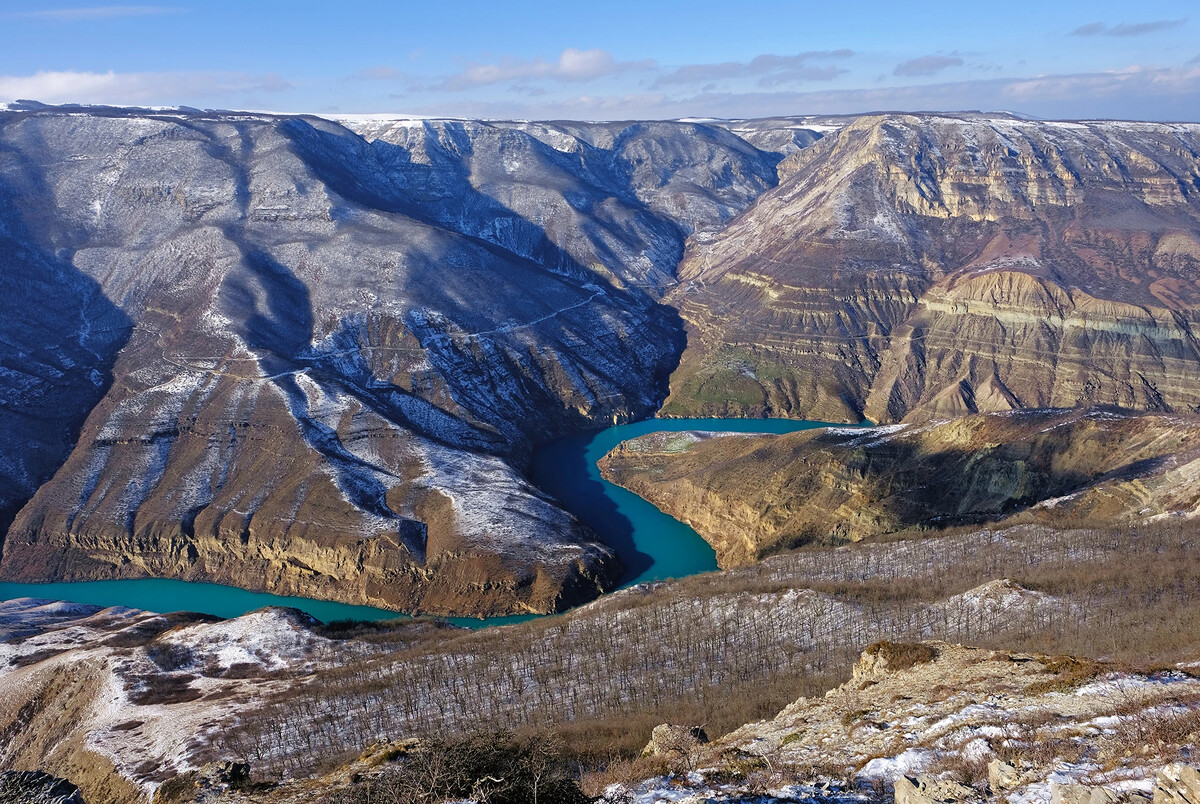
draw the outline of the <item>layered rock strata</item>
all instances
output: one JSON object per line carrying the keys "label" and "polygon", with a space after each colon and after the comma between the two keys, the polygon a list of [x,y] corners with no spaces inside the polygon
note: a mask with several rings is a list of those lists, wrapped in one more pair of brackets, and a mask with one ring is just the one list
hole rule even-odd
{"label": "layered rock strata", "polygon": [[28,580],[169,576],[412,610],[481,614],[557,610],[611,587],[620,568],[594,534],[528,483],[522,471],[537,441],[650,414],[664,401],[667,415],[787,415],[838,421],[897,421],[1043,406],[1107,404],[1171,413],[1200,408],[1200,353],[1194,339],[1200,257],[1200,149],[1196,125],[1037,122],[972,115],[625,123],[328,120],[251,114],[50,108],[18,103],[0,114],[0,445],[0,577]]}
{"label": "layered rock strata", "polygon": [[1200,126],[1186,124],[1030,122],[1006,117],[883,115],[863,117],[787,158],[779,167],[781,183],[721,231],[693,236],[679,270],[680,284],[667,297],[687,322],[688,343],[664,410],[669,415],[785,416],[852,422],[867,418],[877,422],[1033,407],[1111,404],[1156,411],[1193,411],[1200,407],[1200,366],[1195,331],[1200,309]]}
{"label": "layered rock strata", "polygon": [[621,444],[600,461],[603,477],[638,494],[672,516],[693,526],[715,549],[722,568],[746,564],[776,552],[809,543],[837,543],[906,530],[1022,518],[1056,523],[1086,521],[1108,524],[1200,513],[1200,417],[1136,414],[1096,409],[971,415],[946,422],[862,429],[832,428],[779,435],[749,435],[718,433],[653,433]]}

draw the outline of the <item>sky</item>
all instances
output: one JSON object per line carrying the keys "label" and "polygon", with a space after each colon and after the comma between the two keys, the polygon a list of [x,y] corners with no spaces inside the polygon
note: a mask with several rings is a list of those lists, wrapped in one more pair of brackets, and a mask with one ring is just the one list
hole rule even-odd
{"label": "sky", "polygon": [[0,102],[28,99],[49,103],[186,106],[338,115],[369,114],[538,119],[726,118],[889,111],[1005,110],[1038,117],[1200,121],[1200,5],[1179,1],[1011,0],[1001,3],[826,0],[804,2],[611,0],[603,3],[456,0],[323,2],[252,0],[127,4],[0,0]]}

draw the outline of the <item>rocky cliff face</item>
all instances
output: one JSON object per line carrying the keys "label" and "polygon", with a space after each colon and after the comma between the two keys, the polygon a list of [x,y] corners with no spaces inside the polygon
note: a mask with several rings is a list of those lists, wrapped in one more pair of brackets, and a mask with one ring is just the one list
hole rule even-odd
{"label": "rocky cliff face", "polygon": [[1200,404],[1195,331],[1200,301],[1200,126],[1121,123],[1036,123],[1004,118],[889,115],[861,118],[780,163],[781,183],[720,232],[694,236],[679,270],[681,284],[667,296],[687,321],[689,341],[664,411],[674,415],[773,415],[844,421],[887,421],[1027,407],[1112,404],[1157,411],[1194,411]]}
{"label": "rocky cliff face", "polygon": [[5,771],[0,773],[0,800],[12,804],[84,804],[83,798],[75,786],[66,780],[58,778],[42,772],[27,772]]}
{"label": "rocky cliff face", "polygon": [[639,418],[657,407],[682,343],[674,313],[655,302],[669,280],[688,230],[728,219],[774,181],[775,156],[758,151],[723,129],[687,124],[551,127],[436,122],[369,132],[369,140],[335,123],[314,118],[39,109],[0,114],[4,306],[0,467],[0,526],[9,522],[0,575],[23,580],[168,576],[407,609],[480,614],[554,610],[595,595],[618,576],[614,557],[589,531],[528,484],[519,469],[536,441],[602,423]]}
{"label": "rocky cliff face", "polygon": [[832,428],[772,436],[707,433],[654,433],[623,443],[601,460],[602,475],[693,526],[716,550],[721,567],[747,564],[774,552],[807,543],[836,543],[915,528],[1004,520],[1020,515],[1021,520],[1127,522],[1197,513],[1200,507],[1200,420],[1193,416],[1121,414],[1100,409],[974,415],[929,425],[896,425],[875,429]]}
{"label": "rocky cliff face", "polygon": [[777,182],[775,166],[782,155],[760,150],[718,126],[672,122],[618,123],[487,123],[462,121],[347,122],[348,126],[371,141],[373,149],[406,189],[421,200],[422,208],[442,223],[543,261],[556,249],[569,264],[587,267],[658,295],[674,281],[674,269],[683,253],[680,232],[719,228]]}

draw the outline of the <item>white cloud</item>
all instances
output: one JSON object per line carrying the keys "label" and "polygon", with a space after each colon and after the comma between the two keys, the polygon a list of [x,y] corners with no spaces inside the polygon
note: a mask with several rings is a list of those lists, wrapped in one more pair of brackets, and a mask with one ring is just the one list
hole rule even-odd
{"label": "white cloud", "polygon": [[768,86],[797,81],[814,81],[829,80],[846,71],[830,66],[813,67],[807,63],[814,60],[841,59],[852,57],[854,53],[849,48],[829,51],[809,51],[791,55],[760,54],[748,62],[729,62],[685,65],[655,80],[655,87],[676,84],[698,84],[721,80],[757,77],[761,86]]}
{"label": "white cloud", "polygon": [[1099,73],[1043,76],[1007,82],[1002,91],[1006,95],[1017,100],[1066,100],[1081,97],[1108,98],[1136,94],[1149,94],[1157,97],[1200,92],[1200,67],[1168,68],[1148,68],[1134,66],[1125,69]]}
{"label": "white cloud", "polygon": [[909,60],[897,65],[893,71],[893,75],[914,77],[919,76],[930,76],[938,73],[950,67],[960,66],[964,64],[963,59],[952,56],[942,56],[930,55]]}
{"label": "white cloud", "polygon": [[1174,28],[1181,26],[1187,22],[1187,17],[1171,20],[1159,20],[1141,23],[1121,23],[1114,26],[1109,26],[1102,22],[1097,22],[1081,25],[1072,32],[1072,36],[1094,36],[1098,35],[1111,36],[1136,36]]}
{"label": "white cloud", "polygon": [[654,60],[617,61],[610,52],[598,49],[584,50],[568,48],[561,53],[556,61],[505,59],[489,64],[479,63],[469,64],[463,71],[445,78],[428,88],[436,90],[457,91],[504,82],[543,79],[579,82],[630,71],[651,69],[656,66]]}
{"label": "white cloud", "polygon": [[290,85],[277,75],[250,75],[239,73],[119,73],[110,71],[105,73],[66,71],[44,71],[28,76],[14,76],[0,75],[0,100],[30,99],[50,103],[130,104],[166,104],[173,105],[230,94],[252,92],[279,92],[289,89]]}
{"label": "white cloud", "polygon": [[424,106],[410,111],[433,116],[536,119],[561,118],[596,120],[701,117],[737,118],[813,114],[852,114],[888,110],[1008,110],[1050,118],[1105,118],[1200,121],[1200,65],[1171,68],[1130,68],[1113,72],[974,80],[894,87],[815,91],[706,92],[680,97],[665,93],[559,96],[522,102],[517,100],[469,101]]}
{"label": "white cloud", "polygon": [[44,9],[32,11],[10,13],[4,16],[67,22],[90,21],[127,17],[148,16],[177,13],[182,13],[183,9],[159,6],[124,6],[109,6]]}

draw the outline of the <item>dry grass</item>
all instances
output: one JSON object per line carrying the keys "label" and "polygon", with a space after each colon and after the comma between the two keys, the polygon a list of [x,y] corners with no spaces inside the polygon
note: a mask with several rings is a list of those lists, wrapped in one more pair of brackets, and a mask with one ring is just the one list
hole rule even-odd
{"label": "dry grass", "polygon": [[[389,738],[437,734],[452,730],[549,726],[559,730],[570,754],[585,768],[606,769],[636,756],[656,723],[704,723],[713,737],[747,722],[764,719],[802,695],[817,695],[843,681],[864,647],[882,642],[893,666],[908,666],[934,658],[914,640],[929,637],[999,649],[1084,657],[1054,660],[1047,689],[1072,689],[1100,672],[1093,659],[1124,665],[1166,665],[1200,655],[1200,555],[1189,527],[1168,524],[1139,530],[1082,529],[1067,532],[1034,527],[1006,533],[957,532],[943,538],[803,550],[745,569],[696,577],[606,599],[582,611],[491,631],[463,633],[417,624],[369,634],[385,651],[318,674],[227,729],[212,756],[243,759],[277,773],[306,773],[324,758]],[[1014,611],[945,602],[999,577],[1055,597],[1060,603]],[[1071,748],[1051,742],[1034,749],[1038,734],[1014,735],[1013,750],[1068,754]]]}
{"label": "dry grass", "polygon": [[1149,700],[1122,699],[1122,693],[1116,692],[1117,702],[1112,714],[1118,717],[1116,724],[1098,742],[1098,754],[1102,763],[1112,766],[1129,757],[1142,757],[1160,764],[1195,761],[1197,757],[1196,745],[1200,745],[1200,694],[1181,696],[1172,693]]}
{"label": "dry grass", "polygon": [[614,784],[631,785],[638,783],[648,778],[665,775],[672,770],[669,763],[662,757],[630,757],[622,755],[615,755],[606,761],[598,762],[583,768],[579,783],[581,789],[586,796],[597,797],[603,794],[606,788]]}
{"label": "dry grass", "polygon": [[963,785],[975,788],[981,791],[986,791],[988,784],[988,765],[990,760],[989,756],[968,757],[961,753],[951,753],[940,756],[927,768],[926,773],[937,777],[946,778]]}
{"label": "dry grass", "polygon": [[1045,671],[1053,675],[1053,678],[1029,685],[1026,689],[1027,693],[1035,695],[1050,692],[1064,692],[1073,690],[1098,677],[1106,668],[1098,662],[1071,656],[1055,656],[1041,663]]}
{"label": "dry grass", "polygon": [[190,674],[147,674],[149,675],[131,677],[128,681],[130,701],[138,705],[171,704],[193,701],[201,697],[203,693],[189,685],[196,677]]}
{"label": "dry grass", "polygon": [[992,742],[992,747],[999,759],[1017,767],[1049,768],[1060,762],[1079,762],[1084,759],[1089,749],[1088,745],[1061,732],[1062,716],[1048,709],[1035,709],[1009,724],[1004,739]]}

